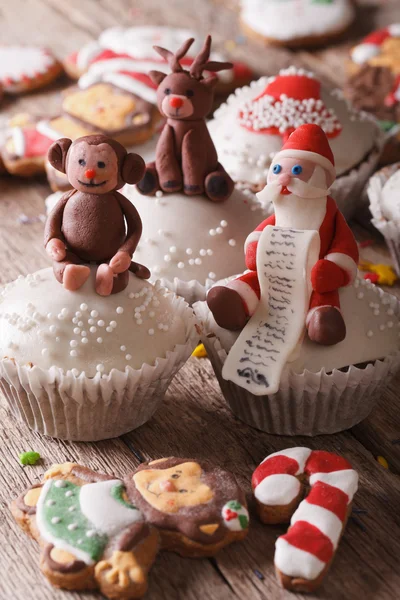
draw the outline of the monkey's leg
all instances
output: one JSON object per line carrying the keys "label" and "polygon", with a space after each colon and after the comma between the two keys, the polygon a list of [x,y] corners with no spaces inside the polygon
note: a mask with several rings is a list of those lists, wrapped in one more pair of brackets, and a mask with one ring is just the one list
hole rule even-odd
{"label": "monkey's leg", "polygon": [[63,284],[64,288],[70,291],[75,291],[84,285],[90,274],[90,268],[82,263],[81,259],[73,253],[67,250],[64,261],[58,262],[53,262],[53,269],[56,280]]}
{"label": "monkey's leg", "polygon": [[137,188],[141,194],[151,196],[161,189],[155,162],[151,162],[146,165],[145,173],[142,179],[137,183]]}
{"label": "monkey's leg", "polygon": [[220,163],[218,163],[217,169],[214,171],[208,174],[205,180],[205,191],[209,199],[215,202],[222,202],[229,198],[233,191],[234,187],[234,183],[230,176],[227,173]]}

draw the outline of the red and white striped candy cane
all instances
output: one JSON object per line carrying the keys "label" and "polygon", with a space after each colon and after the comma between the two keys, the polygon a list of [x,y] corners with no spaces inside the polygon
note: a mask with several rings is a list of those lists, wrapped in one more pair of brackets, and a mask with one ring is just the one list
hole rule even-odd
{"label": "red and white striped candy cane", "polygon": [[[255,497],[259,506],[261,519],[266,522],[284,522],[290,517],[285,509],[290,506],[291,515],[290,526],[286,534],[279,537],[276,543],[275,564],[282,583],[290,589],[307,589],[307,582],[312,582],[322,577],[333,558],[346,522],[351,503],[358,486],[358,475],[347,460],[340,456],[326,451],[313,451],[309,448],[295,447],[272,454],[265,459],[253,473],[252,482]],[[298,504],[303,494],[305,481],[309,483],[311,490],[305,499]],[[273,520],[269,519],[269,510],[273,515]],[[295,582],[292,578],[303,580]],[[279,521],[279,513],[282,517]]]}

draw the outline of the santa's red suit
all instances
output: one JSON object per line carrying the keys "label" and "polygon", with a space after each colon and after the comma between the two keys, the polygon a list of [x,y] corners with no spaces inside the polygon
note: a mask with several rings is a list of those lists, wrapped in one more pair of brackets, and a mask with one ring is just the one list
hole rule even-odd
{"label": "santa's red suit", "polygon": [[[311,270],[312,291],[306,324],[308,324],[315,309],[319,307],[334,307],[340,311],[339,289],[353,282],[357,274],[358,250],[354,236],[334,201],[330,196],[326,196],[326,205],[319,200],[318,210],[313,211],[313,223],[300,227],[298,211],[279,211],[262,222],[248,237],[245,243],[245,259],[248,272],[229,283],[227,287],[236,291],[240,295],[248,317],[255,313],[260,297],[260,288],[258,279],[256,259],[258,242],[265,227],[269,225],[318,230],[320,238],[320,250],[319,259]],[[331,173],[334,180],[334,158],[325,135],[316,135],[315,125],[306,125],[297,129],[290,137],[280,152],[274,158],[275,163],[281,157],[306,158]],[[307,207],[312,207],[313,198],[303,199]],[[290,208],[290,196],[286,196],[288,200]]]}

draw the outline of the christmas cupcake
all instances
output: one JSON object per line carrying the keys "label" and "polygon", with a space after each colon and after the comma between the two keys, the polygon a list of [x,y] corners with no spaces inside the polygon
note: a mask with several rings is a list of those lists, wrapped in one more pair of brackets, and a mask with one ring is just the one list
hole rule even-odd
{"label": "christmas cupcake", "polygon": [[246,273],[224,284],[218,284],[208,292],[207,303],[196,303],[195,311],[203,323],[203,341],[225,396],[235,414],[252,426],[275,434],[308,435],[331,433],[351,427],[367,416],[374,405],[377,389],[389,381],[400,366],[399,318],[400,306],[397,298],[384,293],[369,282],[357,279],[358,249],[352,233],[328,191],[335,177],[334,158],[324,131],[318,125],[302,125],[291,135],[281,151],[275,155],[268,176],[268,186],[259,194],[271,199],[275,212],[249,235],[246,242]]}
{"label": "christmas cupcake", "polygon": [[99,135],[80,138],[73,143],[66,139],[59,140],[50,148],[49,159],[54,167],[66,173],[73,189],[62,196],[49,215],[45,229],[45,248],[53,263],[53,269],[45,269],[18,279],[3,288],[0,298],[1,339],[0,344],[0,378],[1,388],[14,414],[33,429],[51,436],[74,440],[95,440],[118,436],[146,422],[152,415],[161,401],[172,378],[190,355],[198,339],[194,316],[186,303],[161,287],[146,282],[150,272],[143,266],[131,260],[141,234],[141,219],[132,204],[117,191],[126,182],[134,183],[143,175],[144,163],[138,155],[130,154],[114,140]]}
{"label": "christmas cupcake", "polygon": [[396,163],[385,167],[376,173],[370,180],[367,190],[370,203],[370,208],[372,215],[372,223],[380,232],[384,236],[392,258],[397,274],[400,275],[400,163]]}
{"label": "christmas cupcake", "polygon": [[[369,112],[379,119],[382,129],[389,131],[400,122],[400,65],[399,61],[400,41],[400,23],[394,23],[367,36],[358,44],[352,48],[348,65],[349,76],[345,89],[346,94],[356,108]],[[394,137],[389,141],[385,151],[384,164],[400,159],[400,143],[398,138]]]}
{"label": "christmas cupcake", "polygon": [[247,35],[265,44],[273,44],[278,46],[297,47],[305,47],[327,45],[344,33],[354,20],[355,10],[351,0],[287,0],[283,3],[279,0],[241,0],[241,20],[242,26]]}
{"label": "christmas cupcake", "polygon": [[242,251],[246,230],[253,228],[267,213],[251,193],[246,194],[234,189],[234,183],[220,163],[204,119],[211,109],[216,77],[203,77],[203,72],[215,72],[231,67],[229,63],[209,61],[211,40],[209,36],[188,71],[181,64],[193,41],[189,38],[176,53],[157,47],[157,52],[169,62],[171,74],[153,71],[149,74],[158,86],[157,96],[158,106],[166,121],[157,144],[155,162],[147,164],[145,175],[136,187],[127,190],[128,197],[140,213],[143,223],[143,246],[138,245],[137,256],[146,260],[154,277],[159,277],[164,285],[182,295],[189,302],[205,298],[205,290],[217,280],[240,271],[244,268]]}
{"label": "christmas cupcake", "polygon": [[336,162],[337,178],[333,184],[332,191],[343,214],[348,219],[356,210],[362,188],[376,166],[384,141],[384,136],[374,119],[363,113],[355,112],[343,98],[339,90],[327,91],[313,73],[291,67],[272,77],[264,77],[237,91],[216,112],[214,118],[208,125],[220,158],[231,177],[243,188],[258,191],[264,187],[268,170],[274,155],[283,145],[292,131],[302,124],[313,123],[321,126],[329,139]]}

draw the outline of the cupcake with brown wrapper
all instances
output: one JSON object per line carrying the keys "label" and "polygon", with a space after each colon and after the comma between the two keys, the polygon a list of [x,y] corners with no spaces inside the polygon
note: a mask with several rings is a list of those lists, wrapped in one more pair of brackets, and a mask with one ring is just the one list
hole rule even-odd
{"label": "cupcake with brown wrapper", "polygon": [[291,135],[281,151],[275,156],[268,175],[268,184],[260,195],[271,198],[275,212],[248,236],[246,243],[246,263],[248,271],[232,280],[215,286],[208,292],[207,303],[195,304],[195,310],[203,325],[203,341],[212,362],[223,392],[235,414],[250,425],[271,433],[295,435],[313,435],[333,432],[348,428],[365,418],[373,407],[376,387],[389,379],[400,364],[399,341],[399,303],[397,299],[380,291],[369,282],[357,280],[358,249],[353,234],[328,191],[335,176],[334,158],[324,132],[316,125],[302,125]]}

